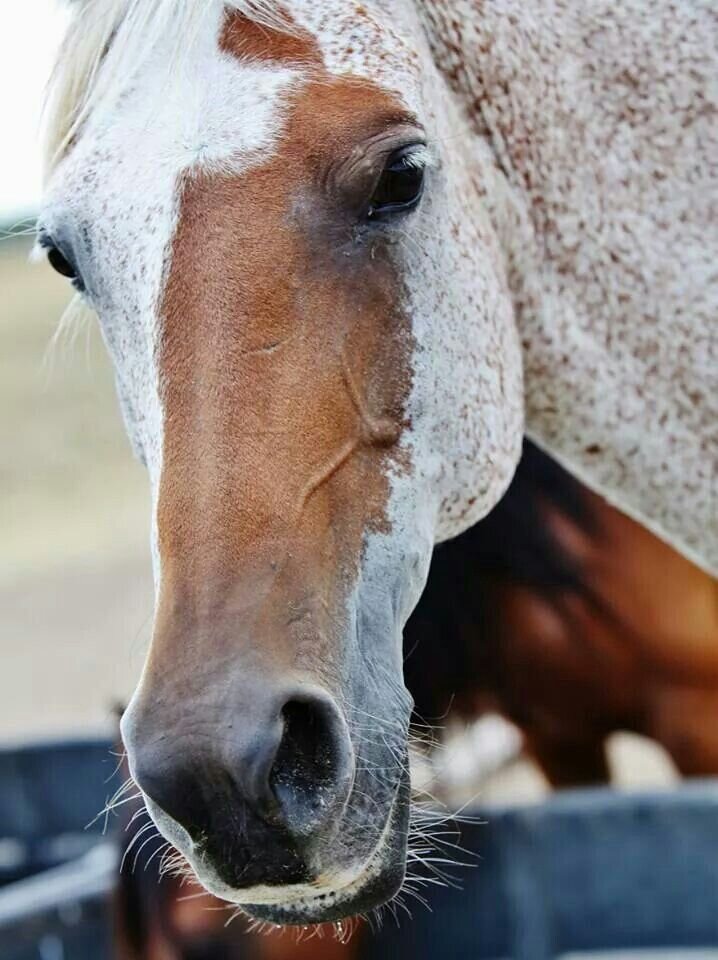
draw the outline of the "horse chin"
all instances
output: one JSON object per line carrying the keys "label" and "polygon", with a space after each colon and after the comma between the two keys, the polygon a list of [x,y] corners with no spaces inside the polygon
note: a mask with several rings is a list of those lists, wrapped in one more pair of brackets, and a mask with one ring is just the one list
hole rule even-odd
{"label": "horse chin", "polygon": [[242,905],[242,910],[253,919],[281,926],[302,926],[343,921],[356,916],[364,915],[390,901],[401,889],[405,873],[405,865],[403,861],[395,864],[388,864],[381,871],[366,878],[362,874],[348,890],[342,889],[284,905]]}
{"label": "horse chin", "polygon": [[[236,906],[252,919],[277,925],[295,926],[342,921],[382,906],[393,898],[401,888],[405,877],[410,809],[410,783],[408,770],[403,770],[381,834],[373,851],[357,870],[335,871],[332,883],[330,870],[313,882],[288,886],[268,885],[247,889],[233,888],[221,880],[213,867],[202,855],[184,854],[188,865],[201,885],[212,895]],[[174,844],[181,847],[178,834],[185,832],[169,826],[161,812],[154,809],[152,815]]]}

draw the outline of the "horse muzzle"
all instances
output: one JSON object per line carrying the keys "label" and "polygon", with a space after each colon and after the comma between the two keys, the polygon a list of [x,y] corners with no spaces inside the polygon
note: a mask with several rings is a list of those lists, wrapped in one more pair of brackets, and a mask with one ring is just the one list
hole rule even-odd
{"label": "horse muzzle", "polygon": [[266,683],[244,684],[241,707],[222,717],[223,710],[198,710],[195,704],[163,729],[158,716],[158,704],[141,697],[122,722],[132,775],[148,801],[161,829],[173,823],[187,846],[187,838],[204,863],[210,864],[223,884],[232,889],[313,882],[315,857],[335,830],[353,786],[355,761],[347,726],[331,695],[306,683],[290,689],[268,689]]}

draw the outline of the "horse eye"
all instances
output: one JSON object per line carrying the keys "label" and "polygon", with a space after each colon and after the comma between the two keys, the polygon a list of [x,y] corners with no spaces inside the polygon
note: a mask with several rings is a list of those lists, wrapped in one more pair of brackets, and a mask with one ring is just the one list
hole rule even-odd
{"label": "horse eye", "polygon": [[57,273],[72,280],[77,280],[77,273],[76,269],[58,248],[54,245],[47,248],[47,257],[50,264]]}
{"label": "horse eye", "polygon": [[412,209],[417,205],[421,198],[424,186],[424,168],[418,157],[416,146],[409,146],[397,151],[390,156],[372,195],[367,215],[371,219],[376,219],[397,213],[402,213]]}
{"label": "horse eye", "polygon": [[81,277],[77,268],[72,260],[63,252],[49,236],[40,234],[40,245],[45,248],[48,261],[52,268],[59,274],[71,280],[73,285],[79,292],[83,292],[85,288]]}

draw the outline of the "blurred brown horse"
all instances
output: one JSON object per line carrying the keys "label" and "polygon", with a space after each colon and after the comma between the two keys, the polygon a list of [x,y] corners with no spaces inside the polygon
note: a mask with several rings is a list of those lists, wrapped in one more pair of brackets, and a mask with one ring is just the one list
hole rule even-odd
{"label": "blurred brown horse", "polygon": [[472,718],[488,710],[496,710],[521,727],[527,747],[554,786],[566,786],[601,782],[609,779],[604,749],[606,738],[617,730],[633,731],[659,741],[684,776],[718,774],[718,583],[661,541],[589,491],[529,443],[511,489],[497,509],[479,525],[435,551],[427,588],[406,630],[405,678],[421,715],[439,717],[451,709]]}
{"label": "blurred brown horse", "polygon": [[[528,750],[554,785],[568,786],[608,780],[604,741],[616,730],[629,730],[651,737],[664,746],[683,775],[718,774],[718,589],[715,581],[635,523],[592,494],[529,443],[513,484],[500,506],[482,523],[436,549],[427,588],[405,631],[405,677],[420,717],[431,720],[454,712],[471,719],[487,711],[498,711],[522,728]],[[158,885],[153,843],[141,851],[135,870],[132,850],[125,863],[119,901],[122,960],[331,960],[359,955],[361,935],[348,946],[334,939],[331,927],[322,936],[295,945],[291,934],[246,935],[240,922],[226,927],[229,912],[198,889],[168,878]]]}

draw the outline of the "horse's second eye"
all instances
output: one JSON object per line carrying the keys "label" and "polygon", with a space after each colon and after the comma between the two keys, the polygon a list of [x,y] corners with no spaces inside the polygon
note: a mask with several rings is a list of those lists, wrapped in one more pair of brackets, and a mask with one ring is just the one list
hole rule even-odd
{"label": "horse's second eye", "polygon": [[56,272],[76,282],[78,277],[76,268],[70,262],[58,248],[50,245],[47,249],[47,256],[50,264]]}
{"label": "horse's second eye", "polygon": [[420,152],[424,149],[416,146],[409,146],[397,151],[389,157],[372,196],[367,214],[369,219],[378,219],[411,210],[420,202],[424,186],[424,166],[423,157]]}
{"label": "horse's second eye", "polygon": [[84,292],[85,288],[82,278],[75,264],[69,255],[63,252],[51,238],[46,234],[40,235],[40,245],[45,249],[48,261],[54,270],[59,274],[71,280],[73,286],[80,292]]}

